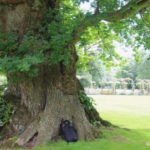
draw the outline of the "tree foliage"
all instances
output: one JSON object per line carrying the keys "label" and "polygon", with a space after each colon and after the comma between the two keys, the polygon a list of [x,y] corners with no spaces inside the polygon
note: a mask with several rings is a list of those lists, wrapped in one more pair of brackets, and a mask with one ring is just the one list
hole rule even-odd
{"label": "tree foliage", "polygon": [[[83,47],[92,43],[96,43],[101,50],[99,58],[104,61],[105,65],[113,65],[114,59],[120,59],[119,55],[114,51],[113,41],[116,40],[125,39],[127,43],[133,46],[135,50],[142,44],[145,48],[149,49],[149,20],[150,22],[149,15],[150,10],[148,5],[150,5],[148,0],[144,1],[139,0],[137,1],[133,0],[129,1],[112,0],[108,2],[108,0],[101,1],[97,0],[93,1],[92,6],[95,10],[94,12],[87,11],[87,13],[83,12],[80,8],[80,4],[84,2],[90,2],[87,0],[63,0],[58,2],[56,9],[49,8],[47,12],[46,10],[41,24],[37,24],[36,27],[31,27],[23,36],[21,42],[19,36],[16,32],[4,33],[0,33],[0,57],[1,67],[4,71],[15,74],[16,73],[26,73],[30,76],[35,76],[38,72],[38,66],[42,64],[48,64],[46,65],[56,64],[62,62],[65,66],[69,63],[71,54],[70,49],[70,45],[75,44],[78,46]],[[1,0],[0,12],[2,12],[5,6],[5,2]],[[41,2],[39,0],[39,3],[34,5],[39,8]],[[23,2],[22,0],[17,3]],[[11,3],[10,1],[6,3]]]}
{"label": "tree foliage", "polygon": [[125,65],[121,66],[120,70],[117,72],[116,77],[119,78],[130,78],[134,80],[136,80],[138,72],[137,74],[137,64],[133,62],[131,62]]}
{"label": "tree foliage", "polygon": [[117,78],[128,78],[128,77],[134,80],[135,82],[137,78],[138,79],[150,79],[150,61],[146,59],[147,60],[143,60],[143,58],[141,61],[137,62],[132,61],[129,63],[121,67],[119,71],[117,73]]}
{"label": "tree foliage", "polygon": [[137,78],[142,79],[150,79],[150,61],[148,60],[137,64]]}
{"label": "tree foliage", "polygon": [[[81,84],[85,87],[89,87],[92,86],[93,83],[95,83],[95,86],[99,86],[101,81],[103,80],[105,74],[105,70],[106,70],[104,65],[102,61],[101,59],[100,61],[100,52],[95,50],[90,49],[92,50],[87,50],[87,52],[85,49],[84,51],[80,50],[79,53],[80,56],[77,64],[78,67],[77,74],[80,78],[80,80]],[[85,51],[86,51],[86,55],[85,52]]]}

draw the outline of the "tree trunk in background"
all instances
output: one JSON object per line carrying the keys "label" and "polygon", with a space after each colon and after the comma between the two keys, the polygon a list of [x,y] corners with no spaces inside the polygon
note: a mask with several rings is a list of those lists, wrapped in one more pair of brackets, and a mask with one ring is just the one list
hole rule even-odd
{"label": "tree trunk in background", "polygon": [[[58,132],[60,123],[62,118],[72,121],[77,131],[79,139],[82,140],[94,139],[98,133],[96,128],[90,124],[89,120],[101,121],[98,114],[94,108],[91,112],[85,112],[83,105],[81,104],[78,96],[78,92],[81,88],[78,81],[76,77],[76,67],[77,57],[74,45],[73,44],[68,46],[70,50],[71,54],[71,59],[70,63],[66,66],[64,66],[60,63],[52,66],[48,66],[43,64],[39,66],[39,72],[37,77],[33,78],[26,78],[26,80],[21,80],[27,75],[23,74],[17,76],[18,82],[16,85],[9,84],[12,76],[8,75],[8,85],[9,85],[6,97],[10,100],[15,99],[11,97],[17,97],[17,101],[12,101],[16,107],[16,110],[11,119],[9,124],[4,127],[3,133],[6,132],[11,135],[15,134],[20,135],[16,143],[20,145],[24,145],[29,142],[35,137],[35,144],[40,144],[48,141],[58,136]],[[3,4],[4,9],[3,12],[0,12],[0,17],[1,31],[6,32],[12,31],[18,33],[19,37],[19,41],[21,41],[24,34],[30,26],[35,26],[40,22],[47,7],[46,2],[41,5],[39,10],[34,4],[34,1],[28,3],[23,1],[20,1],[14,5],[15,1],[14,0],[13,5],[7,6]]]}

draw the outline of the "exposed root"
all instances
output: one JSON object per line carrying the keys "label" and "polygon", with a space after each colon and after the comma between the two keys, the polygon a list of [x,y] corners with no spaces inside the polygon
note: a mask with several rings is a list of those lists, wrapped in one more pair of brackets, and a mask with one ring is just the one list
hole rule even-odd
{"label": "exposed root", "polygon": [[23,135],[22,133],[18,139],[17,138],[16,144],[22,146],[29,142],[33,137],[37,132],[38,134],[37,127],[37,121],[36,121],[32,123],[28,126],[28,127],[23,133]]}

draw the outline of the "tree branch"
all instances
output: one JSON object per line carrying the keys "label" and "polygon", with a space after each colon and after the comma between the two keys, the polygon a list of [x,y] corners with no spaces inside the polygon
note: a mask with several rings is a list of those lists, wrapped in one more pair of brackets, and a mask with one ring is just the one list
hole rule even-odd
{"label": "tree branch", "polygon": [[113,22],[120,21],[120,20],[128,18],[134,15],[140,11],[145,8],[150,7],[150,0],[131,0],[131,2],[130,2],[126,5],[124,6],[120,9],[114,12],[110,13],[106,13],[98,14],[97,17],[99,17],[103,20],[110,21],[108,22]]}
{"label": "tree branch", "polygon": [[[88,15],[84,17],[79,25],[74,31],[73,33],[74,41],[77,42],[81,34],[87,27],[95,25],[98,22],[102,20],[104,20],[110,22],[116,22],[121,20],[126,19],[134,15],[140,11],[146,8],[150,7],[150,0],[131,0],[131,1],[120,9],[116,11],[108,13],[101,13],[98,11],[99,7],[100,6],[98,6],[97,7],[94,14],[92,15]],[[97,1],[97,5],[98,5],[99,5],[99,1]]]}
{"label": "tree branch", "polygon": [[100,0],[97,0],[96,3],[97,4],[96,7],[94,15],[100,14],[99,13]]}

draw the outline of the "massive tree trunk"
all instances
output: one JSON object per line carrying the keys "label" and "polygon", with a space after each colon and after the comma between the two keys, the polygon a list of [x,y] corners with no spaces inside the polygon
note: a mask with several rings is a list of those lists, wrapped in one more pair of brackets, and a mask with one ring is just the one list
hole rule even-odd
{"label": "massive tree trunk", "polygon": [[[38,77],[24,81],[20,82],[18,85],[19,93],[21,97],[20,101],[23,106],[26,107],[29,114],[32,117],[24,129],[17,142],[19,145],[23,145],[30,141],[35,134],[37,135],[36,139],[35,144],[39,144],[45,142],[54,138],[58,136],[59,126],[62,119],[66,119],[72,121],[73,125],[74,125],[78,132],[78,136],[80,140],[89,139],[94,139],[96,131],[92,125],[89,122],[86,117],[84,109],[80,102],[77,94],[78,88],[77,81],[73,67],[74,64],[70,64],[71,69],[67,68],[65,69],[63,75],[60,66],[58,65],[51,67],[45,66],[41,66]],[[16,93],[14,90],[13,93]],[[17,130],[20,128],[16,128]],[[18,90],[17,92],[18,95]]]}
{"label": "massive tree trunk", "polygon": [[[75,75],[75,68],[76,56],[73,55],[71,63],[66,67],[62,67],[61,65],[47,66],[42,65],[39,69],[39,73],[37,77],[31,79],[27,79],[27,77],[24,81],[20,80],[16,86],[10,85],[6,94],[15,96],[20,97],[19,102],[25,109],[16,109],[16,112],[14,116],[12,116],[12,120],[10,124],[5,130],[10,128],[11,124],[11,129],[14,128],[9,134],[14,134],[14,130],[16,134],[21,133],[18,140],[16,144],[23,145],[31,141],[36,134],[36,140],[34,144],[40,144],[56,138],[57,136],[58,138],[59,126],[62,119],[66,119],[71,121],[77,130],[78,134],[78,138],[81,140],[85,140],[94,139],[98,134],[96,128],[92,126],[86,116],[83,105],[80,102],[78,95],[78,90],[80,90],[80,87]],[[21,111],[22,116],[18,115]],[[20,79],[24,76],[17,77]]]}
{"label": "massive tree trunk", "polygon": [[[59,126],[62,119],[66,119],[72,121],[73,125],[77,130],[79,140],[86,140],[95,138],[97,135],[96,128],[90,123],[90,119],[96,117],[98,118],[94,120],[100,121],[100,119],[97,112],[93,109],[94,115],[91,117],[89,113],[85,113],[84,106],[81,104],[78,96],[78,92],[81,88],[78,81],[76,77],[76,67],[77,57],[74,45],[69,43],[68,47],[71,55],[70,62],[66,67],[61,62],[55,65],[50,65],[42,64],[38,66],[39,71],[38,76],[33,78],[29,78],[25,73],[17,74],[17,84],[12,85],[11,80],[11,76],[8,72],[8,88],[6,97],[9,99],[15,99],[11,97],[17,97],[17,101],[12,101],[16,107],[16,110],[11,119],[9,124],[5,126],[3,132],[7,131],[7,134],[11,135],[15,134],[19,135],[19,139],[15,142],[20,145],[24,145],[29,142],[35,138],[35,144],[40,144],[48,141],[58,136]],[[6,32],[12,31],[18,33],[19,37],[19,42],[21,41],[24,34],[25,34],[29,27],[33,26],[35,29],[38,22],[39,24],[44,13],[47,8],[47,5],[51,5],[52,9],[56,4],[53,0],[49,3],[44,2],[39,5],[33,3],[37,1],[27,2],[23,0],[15,1],[5,1],[1,0],[0,2],[4,8],[0,15],[1,31]],[[5,5],[12,3],[12,4],[8,6]]]}
{"label": "massive tree trunk", "polygon": [[11,121],[9,125],[5,127],[5,132],[9,130],[9,134],[18,134],[19,132],[19,137],[16,144],[24,145],[32,140],[32,139],[36,134],[36,140],[34,144],[40,144],[48,141],[54,138],[58,137],[59,126],[62,119],[66,119],[71,121],[77,130],[79,139],[82,140],[94,139],[98,133],[96,132],[96,128],[92,126],[86,116],[83,105],[80,102],[78,95],[78,91],[80,88],[78,81],[76,78],[75,72],[76,56],[72,55],[72,61],[66,67],[61,65],[48,66],[42,65],[39,68],[39,72],[37,77],[31,79],[27,77],[24,81],[20,78],[24,78],[25,74],[18,76],[18,81],[17,85],[10,84],[7,91],[7,95],[18,97],[18,103],[17,107],[21,107],[20,109],[16,108],[16,112],[12,117]]}

